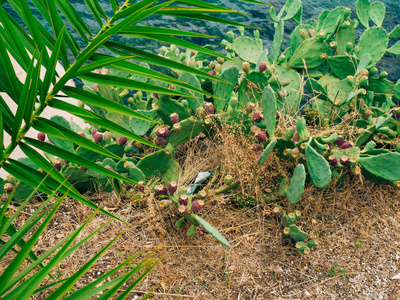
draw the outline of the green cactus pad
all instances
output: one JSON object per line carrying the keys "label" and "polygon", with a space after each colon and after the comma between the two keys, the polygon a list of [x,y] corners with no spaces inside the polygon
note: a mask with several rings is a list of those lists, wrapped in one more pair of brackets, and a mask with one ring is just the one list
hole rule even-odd
{"label": "green cactus pad", "polygon": [[170,136],[168,139],[168,143],[169,143],[174,147],[180,144],[183,144],[191,139],[195,137],[199,134],[204,130],[204,126],[200,120],[196,120],[192,118],[189,118],[179,123],[181,126],[181,131],[177,132],[172,131]]}
{"label": "green cactus pad", "polygon": [[314,184],[318,187],[322,188],[328,185],[330,181],[331,175],[331,171],[328,163],[323,156],[318,153],[310,144],[308,144],[305,151],[307,166],[308,171],[311,178]]}
{"label": "green cactus pad", "polygon": [[[292,19],[296,19],[297,23],[301,23],[301,18],[302,4],[301,0],[291,0],[287,1],[284,7],[285,10],[287,14],[286,15],[283,19],[285,21],[291,20]],[[294,18],[297,17],[300,12],[300,16],[298,18]]]}
{"label": "green cactus pad", "polygon": [[27,184],[23,182],[20,182],[14,194],[13,199],[15,201],[23,201],[27,199],[34,190],[34,188]]}
{"label": "green cactus pad", "polygon": [[171,154],[170,154],[163,150],[162,150],[155,152],[148,155],[143,158],[138,162],[137,166],[143,173],[146,177],[147,178],[154,176],[158,176],[163,173],[168,169],[170,160],[171,160]]}
{"label": "green cactus pad", "polygon": [[[129,125],[132,131],[136,134],[141,136],[144,135],[151,129],[156,125],[156,123],[131,117],[130,117],[129,121]],[[156,119],[157,111],[153,109],[153,110],[137,110],[135,111],[149,118],[154,120]]]}
{"label": "green cactus pad", "polygon": [[350,24],[350,26],[343,28],[339,26],[335,36],[336,44],[337,42],[337,48],[336,50],[338,55],[346,55],[347,51],[346,49],[349,42],[351,45],[355,45],[355,25],[354,21],[349,20]]}
{"label": "green cactus pad", "polygon": [[[48,135],[48,137],[49,141],[53,143],[56,146],[65,150],[72,152],[74,152],[74,146],[72,142],[68,140],[64,139],[58,138]],[[53,116],[49,119],[52,121],[70,130],[71,130],[70,124],[69,123],[64,117],[60,116]]]}
{"label": "green cactus pad", "polygon": [[386,52],[388,45],[389,41],[389,37],[386,31],[381,27],[371,27],[364,31],[355,49],[355,53],[358,58],[363,57],[366,53],[370,54],[374,64],[378,63]]}
{"label": "green cactus pad", "polygon": [[400,37],[400,25],[397,25],[389,34],[389,38],[392,39]]}
{"label": "green cactus pad", "polygon": [[362,25],[366,28],[370,27],[369,26],[369,18],[370,4],[369,0],[357,0],[356,4],[355,5],[355,11],[358,19]]}
{"label": "green cactus pad", "polygon": [[77,166],[68,166],[62,173],[64,177],[68,179],[72,184],[85,183],[86,183],[89,181],[89,177],[88,173],[84,171]]}
{"label": "green cactus pad", "polygon": [[263,50],[256,41],[255,41],[248,37],[240,36],[233,41],[232,46],[233,49],[238,56],[243,60],[252,63],[257,63],[257,61]]}
{"label": "green cactus pad", "polygon": [[168,168],[162,176],[162,180],[165,185],[168,185],[171,181],[177,182],[179,181],[179,177],[181,169],[177,161],[173,160],[171,160]]}
{"label": "green cactus pad", "polygon": [[301,140],[309,139],[310,135],[307,129],[306,124],[306,120],[304,118],[300,118],[296,123],[296,129],[299,135]]}
{"label": "green cactus pad", "polygon": [[389,53],[396,55],[400,55],[400,41],[398,41],[398,42],[386,51]]}
{"label": "green cactus pad", "polygon": [[307,90],[315,97],[317,97],[321,99],[322,100],[326,100],[328,99],[326,90],[325,89],[319,82],[312,78],[308,80],[307,79],[306,86]]}
{"label": "green cactus pad", "polygon": [[[105,146],[104,147],[104,148],[116,155],[122,158],[124,154],[124,147],[119,145],[118,143],[114,142],[109,144]],[[108,157],[103,155],[99,157],[99,160],[103,160]]]}
{"label": "green cactus pad", "polygon": [[343,7],[344,6],[339,6],[329,12],[324,21],[320,29],[326,33],[325,38],[328,42],[330,40],[335,33],[338,27],[342,22],[344,19],[344,15],[347,8]]}
{"label": "green cactus pad", "polygon": [[260,165],[264,163],[266,159],[267,159],[277,143],[277,139],[274,137],[273,137],[270,142],[264,150],[258,160],[258,165]]}
{"label": "green cactus pad", "polygon": [[304,164],[298,164],[294,170],[292,178],[289,186],[286,191],[286,195],[288,199],[289,202],[293,204],[298,202],[302,196],[304,189],[306,176]]}
{"label": "green cactus pad", "polygon": [[[298,25],[293,31],[291,34],[290,39],[290,47],[291,53],[294,53],[299,46],[304,40],[300,35],[299,33],[300,29],[306,29],[308,33],[308,30],[314,28],[310,25],[306,24],[301,24],[303,25]],[[307,32],[307,35],[309,38],[308,34]]]}
{"label": "green cactus pad", "polygon": [[340,150],[336,150],[332,151],[332,154],[337,158],[339,167],[340,166],[341,168],[342,166],[340,163],[340,158],[343,156],[347,156],[352,160],[358,161],[358,160],[360,156],[360,149],[357,147],[351,147],[351,148]]}
{"label": "green cactus pad", "polygon": [[188,230],[187,232],[187,236],[190,237],[194,237],[195,235],[195,225],[192,224]]}
{"label": "green cactus pad", "polygon": [[319,16],[317,21],[316,32],[319,32],[321,29],[325,20],[329,14],[330,12],[330,10],[325,10],[321,12]]}
{"label": "green cactus pad", "polygon": [[[202,94],[196,92],[190,91],[184,88],[177,87],[177,90],[183,92],[188,93],[193,95],[193,97],[190,97],[186,98],[189,103],[190,108],[194,111],[199,107],[203,106],[204,99]],[[182,72],[179,77],[178,79],[183,82],[187,83],[196,88],[201,89],[201,85],[199,81],[195,75],[189,73],[183,72]]]}
{"label": "green cactus pad", "polygon": [[243,132],[243,133],[248,134],[252,123],[250,117],[242,111],[238,110],[232,110],[224,113],[219,116],[218,120],[220,123],[224,123],[230,125],[238,125],[242,128]]}
{"label": "green cactus pad", "polygon": [[280,54],[283,40],[284,34],[284,21],[282,20],[280,20],[276,27],[273,41],[272,46],[270,57],[271,57],[271,61],[274,62],[277,60]]}
{"label": "green cactus pad", "polygon": [[237,67],[233,66],[224,71],[220,74],[219,78],[228,82],[232,84],[225,83],[220,81],[214,81],[213,84],[214,96],[215,94],[214,103],[215,109],[217,113],[225,110],[226,106],[230,99],[234,90],[235,86],[238,82],[239,70]]}
{"label": "green cactus pad", "polygon": [[335,142],[338,138],[340,136],[336,133],[334,133],[328,137],[322,137],[320,138],[321,142],[326,144],[331,142]]}
{"label": "green cactus pad", "polygon": [[231,246],[227,240],[211,225],[203,219],[197,215],[195,214],[191,214],[191,215],[196,222],[200,225],[209,233],[220,243],[224,246],[231,248]]}
{"label": "green cactus pad", "polygon": [[367,91],[371,91],[374,92],[375,98],[374,96],[374,100],[380,101],[384,101],[386,95],[393,95],[394,93],[395,84],[391,81],[386,79],[373,78],[369,78],[369,85],[366,87]]}
{"label": "green cactus pad", "polygon": [[386,7],[385,9],[385,5],[382,2],[378,1],[374,1],[376,2],[371,3],[370,7],[369,16],[374,23],[378,26],[382,26],[383,20],[384,22]]}
{"label": "green cactus pad", "polygon": [[102,165],[105,167],[108,166],[112,168],[115,172],[117,170],[117,166],[114,160],[110,158],[106,158],[102,161]]}
{"label": "green cactus pad", "polygon": [[191,116],[190,114],[182,104],[177,101],[170,99],[168,100],[160,100],[156,102],[157,109],[157,113],[161,119],[162,119],[165,124],[172,126],[172,124],[169,117],[172,113],[176,113],[178,114],[181,121],[185,120]]}
{"label": "green cactus pad", "polygon": [[297,242],[301,242],[307,239],[308,237],[307,233],[300,230],[295,224],[291,224],[289,227],[289,236],[294,240]]}
{"label": "green cactus pad", "polygon": [[381,154],[376,156],[360,157],[358,161],[362,167],[374,175],[388,181],[396,181],[400,180],[400,154],[396,152]]}
{"label": "green cactus pad", "polygon": [[358,62],[355,58],[352,58],[345,55],[340,55],[335,56],[329,56],[328,59],[328,63],[333,73],[341,79],[345,79],[347,76],[351,76],[355,75]]}
{"label": "green cactus pad", "polygon": [[336,105],[341,105],[347,101],[349,95],[353,90],[353,89],[348,83],[346,79],[344,79],[344,80],[332,82],[327,85],[327,92],[329,100]]}
{"label": "green cactus pad", "polygon": [[304,68],[304,64],[303,59],[307,67],[308,68],[314,68],[319,66],[325,63],[327,59],[323,58],[323,54],[328,55],[328,45],[325,41],[318,38],[307,39],[307,40],[303,41],[293,54],[291,58],[288,63],[288,66],[292,68]]}
{"label": "green cactus pad", "polygon": [[146,177],[143,173],[138,167],[134,166],[132,166],[129,171],[130,178],[136,182],[143,181],[147,180],[146,179]]}
{"label": "green cactus pad", "polygon": [[91,161],[94,162],[100,157],[100,154],[96,152],[90,150],[82,147],[78,147],[74,153],[81,157]]}
{"label": "green cactus pad", "polygon": [[270,86],[267,86],[264,90],[261,99],[261,106],[264,118],[265,119],[261,122],[266,125],[265,126],[268,134],[271,138],[274,134],[276,123],[277,103],[274,91],[273,90]]}
{"label": "green cactus pad", "polygon": [[265,88],[268,84],[268,80],[265,74],[259,72],[255,71],[251,72],[244,77],[239,86],[238,95],[238,99],[240,107],[243,108],[250,102],[256,103],[261,100],[262,94]]}

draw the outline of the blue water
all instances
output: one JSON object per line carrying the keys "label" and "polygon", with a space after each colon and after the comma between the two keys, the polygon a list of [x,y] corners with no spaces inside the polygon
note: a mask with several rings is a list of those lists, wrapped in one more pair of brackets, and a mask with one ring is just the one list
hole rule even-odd
{"label": "blue water", "polygon": [[[264,47],[270,48],[274,33],[273,23],[269,18],[269,10],[270,6],[264,5],[252,4],[237,0],[205,0],[211,3],[227,7],[247,13],[249,15],[230,14],[232,15],[221,15],[220,17],[256,27],[260,29],[260,37],[264,42]],[[156,27],[165,27],[183,30],[194,31],[209,34],[218,38],[212,39],[188,39],[191,41],[201,45],[212,44],[216,46],[216,50],[224,51],[219,45],[222,38],[226,38],[226,32],[233,29],[238,34],[236,28],[225,25],[186,19],[175,19],[171,17],[152,16],[139,25],[144,25]],[[332,9],[338,5],[346,6],[352,9],[354,18],[354,5],[357,0],[303,0],[303,20],[305,21],[311,18],[317,19],[320,12],[326,9]],[[396,25],[400,24],[400,0],[381,0],[386,6],[386,17],[383,26],[389,33]],[[377,67],[381,70],[388,70],[390,79],[395,80],[400,78],[400,58],[391,54],[387,54]],[[124,44],[146,49],[152,51],[156,51],[161,46],[157,42],[127,37],[117,37],[116,40]],[[97,32],[99,26],[82,0],[70,0],[71,3],[85,20],[93,32]],[[290,33],[296,25],[294,22],[290,21],[285,23],[285,41],[283,47],[287,46]],[[107,14],[111,15],[112,11],[108,0],[98,0]],[[283,6],[286,0],[263,0],[272,3],[277,6],[277,12]],[[246,28],[246,34],[252,35],[252,30]],[[363,29],[361,24],[357,33],[361,34]],[[2,5],[8,10],[9,4],[6,3]],[[48,31],[52,32],[50,26]],[[391,40],[391,45],[395,42]],[[80,41],[78,36],[75,37]]]}

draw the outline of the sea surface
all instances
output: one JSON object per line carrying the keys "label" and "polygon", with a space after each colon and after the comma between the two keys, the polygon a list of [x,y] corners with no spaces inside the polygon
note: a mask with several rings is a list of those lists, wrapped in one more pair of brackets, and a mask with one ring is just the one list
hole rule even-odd
{"label": "sea surface", "polygon": [[[270,5],[265,5],[253,4],[238,0],[205,0],[211,3],[223,6],[246,13],[246,15],[236,14],[225,15],[221,14],[219,17],[259,28],[260,36],[264,43],[264,48],[270,48],[274,33],[274,24],[269,17],[269,13]],[[237,34],[239,33],[235,27],[226,25],[180,18],[153,16],[140,23],[142,25],[157,27],[164,27],[190,31],[194,31],[208,34],[217,37],[212,39],[188,39],[200,45],[213,44],[218,51],[225,51],[219,45],[220,41],[226,37],[226,32],[232,30]],[[351,8],[355,18],[354,7],[356,0],[303,0],[303,23],[311,18],[317,19],[320,12],[326,9],[332,9],[338,6],[345,6]],[[400,0],[381,0],[386,6],[386,16],[383,26],[389,33],[396,25],[400,24]],[[378,67],[381,71],[385,70],[389,72],[389,79],[396,80],[400,78],[400,58],[394,55],[386,54],[383,60],[379,63]],[[115,38],[120,42],[151,51],[156,51],[162,45],[157,42],[134,38],[121,36]],[[92,17],[83,0],[71,0],[70,2],[85,20],[94,33],[99,29],[98,25]],[[293,21],[285,22],[285,37],[283,47],[287,47],[290,34],[293,29],[296,25]],[[112,11],[108,0],[98,0],[107,14],[111,15]],[[286,0],[261,0],[275,5],[277,12],[284,4]],[[360,25],[356,33],[358,36],[362,34],[364,28]],[[3,7],[11,12],[10,7],[8,3],[4,3]],[[252,35],[252,29],[246,29],[246,34]],[[394,44],[397,40],[391,40],[390,46]],[[37,13],[39,20],[41,16]],[[52,32],[50,26],[48,31]],[[75,37],[80,41],[78,36]],[[13,13],[12,15],[18,19]]]}

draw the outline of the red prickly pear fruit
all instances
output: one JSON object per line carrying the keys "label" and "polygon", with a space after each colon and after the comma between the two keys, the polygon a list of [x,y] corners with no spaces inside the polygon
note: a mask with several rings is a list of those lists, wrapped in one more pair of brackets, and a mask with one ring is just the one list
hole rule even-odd
{"label": "red prickly pear fruit", "polygon": [[171,195],[171,196],[176,192],[177,188],[177,183],[173,181],[169,183],[168,188],[169,195]]}
{"label": "red prickly pear fruit", "polygon": [[215,108],[213,104],[209,102],[207,102],[204,104],[204,108],[207,114],[214,114],[215,112]]}
{"label": "red prickly pear fruit", "polygon": [[207,74],[214,76],[215,76],[215,72],[212,70],[207,72],[209,73]]}
{"label": "red prickly pear fruit", "polygon": [[344,138],[340,136],[339,138],[338,136],[338,138],[335,142],[338,147],[341,147],[344,142],[345,142]]}
{"label": "red prickly pear fruit", "polygon": [[332,150],[333,142],[328,142],[328,144],[327,144],[329,148],[328,151],[331,152]]}
{"label": "red prickly pear fruit", "polygon": [[77,134],[81,135],[81,136],[86,138],[86,134],[84,132],[80,132]]}
{"label": "red prickly pear fruit", "polygon": [[245,110],[246,114],[248,114],[252,113],[255,107],[255,104],[251,102],[248,102],[246,105]]}
{"label": "red prickly pear fruit", "polygon": [[352,143],[348,141],[347,141],[343,143],[340,147],[341,150],[346,149],[353,147]]}
{"label": "red prickly pear fruit", "polygon": [[107,165],[106,164],[105,168],[110,171],[115,172],[113,168],[111,166]]}
{"label": "red prickly pear fruit", "polygon": [[91,134],[93,138],[96,133],[97,133],[97,129],[91,129]]}
{"label": "red prickly pear fruit", "polygon": [[155,188],[157,196],[158,195],[167,195],[167,188],[163,185],[159,184],[161,185],[157,185]]}
{"label": "red prickly pear fruit", "polygon": [[188,205],[189,199],[187,195],[184,194],[180,195],[180,196],[178,200],[179,204],[184,205],[186,205],[184,206]]}
{"label": "red prickly pear fruit", "polygon": [[263,115],[260,113],[257,112],[253,115],[252,120],[253,122],[257,123],[262,121],[263,119]]}
{"label": "red prickly pear fruit", "polygon": [[163,128],[158,128],[155,132],[156,136],[159,137],[164,138],[168,138],[170,135],[170,131],[165,127],[161,127]]}
{"label": "red prickly pear fruit", "polygon": [[138,185],[137,187],[139,192],[144,193],[145,188],[144,184],[145,186],[145,182],[144,181],[140,181],[139,180]]}
{"label": "red prickly pear fruit", "polygon": [[62,163],[60,160],[57,160],[53,162],[53,166],[56,170],[61,171]]}
{"label": "red prickly pear fruit", "polygon": [[154,93],[154,91],[152,94],[155,99],[159,100],[159,96],[158,93]]}
{"label": "red prickly pear fruit", "polygon": [[37,134],[37,139],[40,141],[44,142],[46,139],[46,135],[44,133],[40,132]]}
{"label": "red prickly pear fruit", "polygon": [[201,209],[204,205],[204,201],[202,200],[197,200],[193,202],[191,207],[191,211],[193,212],[197,212],[197,211],[201,210]]}
{"label": "red prickly pear fruit", "polygon": [[98,85],[98,83],[94,83],[92,86],[93,91],[97,93],[99,92]]}
{"label": "red prickly pear fruit", "polygon": [[9,195],[7,193],[3,193],[5,194],[2,194],[1,199],[2,202],[4,202],[8,199]]}
{"label": "red prickly pear fruit", "polygon": [[261,61],[259,65],[259,72],[263,73],[261,72],[263,72],[267,69],[267,65],[265,61]]}
{"label": "red prickly pear fruit", "polygon": [[7,193],[11,193],[12,192],[14,188],[13,184],[9,183],[6,183],[3,188],[5,192],[6,191]]}
{"label": "red prickly pear fruit", "polygon": [[292,137],[293,142],[295,142],[296,143],[300,141],[300,135],[296,132],[295,132]]}
{"label": "red prickly pear fruit", "polygon": [[256,139],[261,143],[264,143],[267,139],[267,137],[265,133],[261,131],[259,131],[259,132],[255,134]]}
{"label": "red prickly pear fruit", "polygon": [[179,123],[175,123],[173,126],[172,130],[175,132],[179,132],[181,129],[181,125]]}
{"label": "red prickly pear fruit", "polygon": [[93,138],[96,143],[100,143],[102,141],[103,137],[102,133],[98,132],[94,134]]}
{"label": "red prickly pear fruit", "polygon": [[295,158],[299,157],[300,153],[300,151],[298,147],[295,147],[295,148],[291,150],[291,155],[294,159]]}
{"label": "red prickly pear fruit", "polygon": [[158,146],[162,147],[166,145],[166,140],[164,138],[160,137],[156,137],[154,140],[154,144],[156,144]]}
{"label": "red prickly pear fruit", "polygon": [[188,209],[187,206],[183,205],[180,205],[178,208],[178,212],[182,215],[184,215],[188,213]]}
{"label": "red prickly pear fruit", "polygon": [[84,171],[85,173],[88,169],[85,167],[81,166],[80,169]]}
{"label": "red prickly pear fruit", "polygon": [[336,167],[338,166],[338,161],[335,155],[331,155],[328,157],[328,161],[331,166]]}
{"label": "red prickly pear fruit", "polygon": [[169,117],[172,124],[180,123],[179,122],[179,115],[176,113],[172,113]]}
{"label": "red prickly pear fruit", "polygon": [[258,153],[259,152],[262,150],[262,146],[260,144],[256,143],[254,143],[252,149],[254,151]]}
{"label": "red prickly pear fruit", "polygon": [[118,143],[120,146],[124,146],[127,142],[128,138],[127,140],[127,137],[123,136],[121,136],[118,141]]}
{"label": "red prickly pear fruit", "polygon": [[347,156],[342,156],[340,159],[340,163],[344,166],[348,166],[350,162],[350,158]]}

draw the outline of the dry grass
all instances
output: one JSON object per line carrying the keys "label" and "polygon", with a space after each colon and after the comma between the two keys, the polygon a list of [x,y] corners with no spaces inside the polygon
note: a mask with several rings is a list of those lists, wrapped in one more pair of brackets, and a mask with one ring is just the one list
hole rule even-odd
{"label": "dry grass", "polygon": [[[264,193],[275,186],[278,177],[289,172],[290,167],[272,155],[261,167],[256,164],[257,154],[249,150],[251,143],[241,135],[223,133],[218,135],[213,143],[201,137],[182,146],[175,154],[183,170],[179,185],[188,185],[194,179],[198,172],[214,170],[220,167],[221,176],[214,187],[222,186],[224,174],[230,174],[241,183],[237,190],[258,200],[258,204],[250,207],[237,207],[231,203],[232,198],[229,194],[209,197],[200,215],[219,230],[233,247],[229,250],[219,245],[211,236],[196,229],[196,238],[186,237],[187,226],[180,229],[173,228],[179,217],[173,207],[162,210],[157,208],[158,224],[146,222],[147,208],[134,206],[127,200],[121,201],[111,194],[102,194],[90,198],[101,206],[106,207],[117,216],[132,224],[114,246],[95,264],[90,272],[77,287],[81,286],[113,267],[130,255],[143,249],[151,250],[163,242],[164,248],[158,255],[166,254],[165,259],[143,282],[135,291],[130,299],[155,287],[153,299],[305,299],[398,299],[400,294],[399,282],[389,279],[400,272],[400,191],[392,187],[376,185],[353,176],[340,189],[329,187],[320,191],[311,185],[307,186],[301,201],[295,205],[290,205],[285,199],[277,202],[289,211],[299,209],[303,215],[297,222],[311,237],[319,240],[319,246],[306,257],[298,252],[289,238],[283,235],[281,224],[269,214],[276,203],[265,203],[261,201]],[[90,208],[70,200],[63,204],[49,231],[41,239],[35,250],[42,253],[75,228],[93,212]],[[59,266],[62,277],[71,275],[91,256],[124,228],[124,224],[114,221],[108,229],[103,231]],[[107,221],[106,217],[98,215],[90,223],[83,236]],[[28,215],[37,204],[32,204],[24,213]],[[0,270],[6,263],[6,259],[0,262]],[[22,217],[17,222],[17,226],[24,222]],[[40,295],[37,299],[44,299],[46,295]]]}

